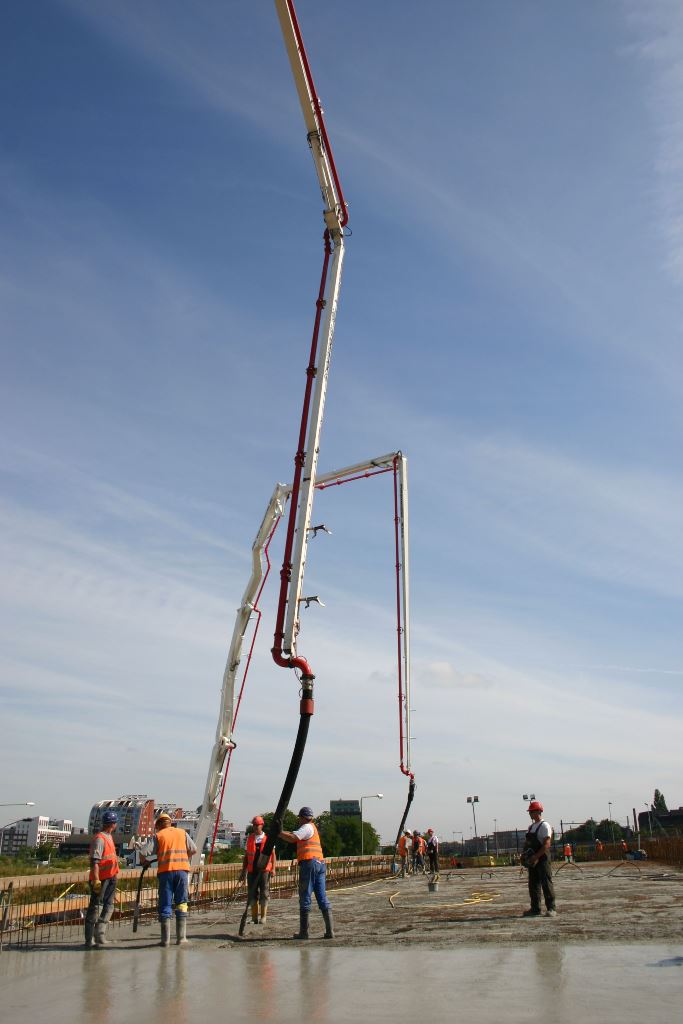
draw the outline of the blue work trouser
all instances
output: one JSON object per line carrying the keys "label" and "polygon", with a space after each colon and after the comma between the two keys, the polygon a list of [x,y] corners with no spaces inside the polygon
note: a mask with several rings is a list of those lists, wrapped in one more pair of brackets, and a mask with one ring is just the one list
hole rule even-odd
{"label": "blue work trouser", "polygon": [[326,865],[323,860],[310,859],[299,862],[299,896],[300,910],[309,911],[311,907],[311,897],[314,892],[320,911],[328,910],[330,906],[325,887]]}
{"label": "blue work trouser", "polygon": [[158,915],[160,920],[169,920],[172,916],[172,908],[174,904],[176,917],[187,917],[189,895],[188,894],[188,871],[175,870],[158,874]]}
{"label": "blue work trouser", "polygon": [[113,913],[117,883],[117,876],[113,876],[103,881],[99,893],[95,893],[91,888],[90,902],[86,914],[86,923],[92,926],[98,923],[107,923],[111,918]]}

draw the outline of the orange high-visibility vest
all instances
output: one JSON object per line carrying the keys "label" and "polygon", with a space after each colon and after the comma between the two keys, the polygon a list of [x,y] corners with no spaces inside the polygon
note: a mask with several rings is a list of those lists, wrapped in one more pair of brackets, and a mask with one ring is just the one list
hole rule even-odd
{"label": "orange high-visibility vest", "polygon": [[564,849],[564,853],[565,857],[569,857],[572,853],[572,849],[570,844],[565,844]]}
{"label": "orange high-visibility vest", "polygon": [[324,859],[318,831],[315,825],[311,822],[313,830],[313,835],[306,841],[297,840],[297,862],[313,859],[323,860]]}
{"label": "orange high-visibility vest", "polygon": [[399,839],[398,846],[398,852],[400,857],[406,856],[407,852],[407,842],[406,838],[403,834]]}
{"label": "orange high-visibility vest", "polygon": [[[99,862],[99,878],[103,881],[109,878],[114,877],[119,873],[119,865],[114,842],[111,834],[104,832],[100,832],[95,836],[95,840],[101,838],[104,844],[104,848],[102,856]],[[95,881],[94,867],[91,867],[90,876],[90,881]]]}
{"label": "orange high-visibility vest", "polygon": [[157,849],[158,874],[174,871],[190,871],[190,865],[187,852],[186,839],[186,832],[182,829],[169,826],[156,833]]}
{"label": "orange high-visibility vest", "polygon": [[[261,844],[256,845],[256,836],[252,832],[247,838],[246,848],[247,858],[247,868],[248,872],[254,872],[254,862],[256,854],[265,841],[265,834]],[[274,864],[274,851],[271,852],[268,862],[264,869],[264,872],[272,872]]]}

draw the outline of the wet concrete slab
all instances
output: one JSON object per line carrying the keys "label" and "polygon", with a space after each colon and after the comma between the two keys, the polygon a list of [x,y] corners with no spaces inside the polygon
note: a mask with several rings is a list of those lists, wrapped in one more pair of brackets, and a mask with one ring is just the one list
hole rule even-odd
{"label": "wet concrete slab", "polygon": [[76,947],[1,955],[0,962],[0,1010],[4,1024],[49,1021],[53,1024],[82,1019],[96,1024],[122,1024],[141,1020],[149,1024],[191,1024],[223,1019],[238,1024],[249,1021],[292,1022],[306,1020],[334,1024],[350,1021],[460,1020],[475,1024],[499,1021],[516,1024],[535,1018],[568,1024],[581,1020],[669,1023],[680,1018],[683,989],[683,948],[678,944],[563,945],[551,942],[518,948],[489,946],[431,950],[421,945],[414,949],[352,949],[319,943],[289,948],[248,944],[219,946],[194,944],[190,948],[120,947],[83,954]]}
{"label": "wet concrete slab", "polygon": [[52,946],[0,953],[0,1019],[3,1024],[84,1020],[98,1024],[191,1024],[221,1019],[231,1022],[322,1022],[430,1020],[516,1024],[541,1016],[557,1024],[575,1024],[579,1021],[668,1024],[681,1018],[683,995],[683,873],[655,866],[643,871],[600,865],[557,871],[558,917],[528,920],[520,916],[528,902],[524,875],[515,869],[443,873],[437,892],[429,892],[426,878],[388,879],[330,892],[338,938],[322,941],[322,918],[313,910],[310,943],[291,940],[299,919],[295,899],[272,899],[266,925],[247,925],[243,939],[237,934],[243,905],[229,904],[190,916],[190,947],[158,947],[158,923],[148,919],[134,935],[128,922],[109,930],[114,946],[86,953],[79,930]]}

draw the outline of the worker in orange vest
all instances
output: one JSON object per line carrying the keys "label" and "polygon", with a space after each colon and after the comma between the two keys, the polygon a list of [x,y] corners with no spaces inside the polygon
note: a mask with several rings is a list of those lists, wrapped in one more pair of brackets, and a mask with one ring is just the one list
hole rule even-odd
{"label": "worker in orange vest", "polygon": [[413,871],[414,875],[420,872],[424,874],[426,873],[424,858],[426,848],[426,844],[422,836],[415,829],[413,833],[412,848]]}
{"label": "worker in orange vest", "polygon": [[[253,830],[248,834],[246,842],[246,849],[239,881],[241,882],[248,878],[249,892],[251,889],[262,845],[266,839],[263,816],[257,815],[252,820]],[[270,881],[276,860],[275,852],[273,849],[266,864],[262,869],[255,889],[253,893],[252,912],[252,920],[254,924],[265,923],[267,915],[267,905],[269,898]],[[259,906],[261,915],[259,923]]]}
{"label": "worker in orange vest", "polygon": [[570,843],[564,843],[564,851],[565,863],[572,863],[572,847]]}
{"label": "worker in orange vest", "polygon": [[400,877],[404,878],[406,877],[406,873],[409,869],[408,860],[408,845],[411,834],[409,830],[405,830],[398,842],[397,850],[401,863]]}
{"label": "worker in orange vest", "polygon": [[[157,817],[155,824],[154,850],[157,860],[158,886],[158,911],[161,929],[161,946],[166,947],[170,944],[171,918],[174,905],[176,918],[176,945],[184,944],[188,942],[186,932],[189,896],[188,879],[191,857],[198,851],[195,843],[185,830],[173,826],[170,816],[164,812]],[[142,863],[147,865],[151,862],[143,856]]]}
{"label": "worker in orange vest", "polygon": [[604,845],[600,839],[596,839],[595,846],[596,855],[601,856],[604,849]]}
{"label": "worker in orange vest", "polygon": [[119,867],[114,841],[112,835],[116,828],[118,819],[116,812],[107,809],[102,816],[102,829],[94,836],[90,848],[90,867],[89,884],[91,896],[85,920],[85,948],[89,949],[93,947],[93,942],[98,947],[108,945],[105,935],[113,912]]}
{"label": "worker in orange vest", "polygon": [[324,939],[334,938],[331,910],[325,887],[326,867],[319,835],[317,828],[313,822],[313,810],[308,806],[303,806],[298,813],[299,827],[292,832],[282,830],[279,837],[289,843],[296,843],[299,874],[300,931],[293,938],[309,939],[309,918],[313,892],[323,917],[326,928]]}

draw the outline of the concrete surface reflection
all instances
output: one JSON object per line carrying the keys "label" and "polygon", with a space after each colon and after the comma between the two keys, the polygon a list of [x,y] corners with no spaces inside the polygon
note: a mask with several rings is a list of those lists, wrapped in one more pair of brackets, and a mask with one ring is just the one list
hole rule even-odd
{"label": "concrete surface reflection", "polygon": [[67,947],[24,953],[4,953],[0,959],[0,1014],[4,1024],[26,1024],[27,1020],[50,1020],[50,1024],[69,1024],[80,1017],[96,1024],[130,1024],[130,1020],[144,1020],[146,1024],[192,1024],[226,1018],[233,1024],[277,1021],[286,1024],[306,1020],[327,1024],[348,1024],[349,1018],[394,1022],[414,1017],[484,1024],[503,1019],[507,1024],[528,1024],[530,1005],[535,1014],[558,1024],[574,1024],[581,1019],[658,1024],[678,1019],[683,966],[680,946],[668,944],[618,945],[545,943],[516,947],[482,944],[476,947],[432,948],[420,945],[398,949],[353,949],[312,944],[307,947],[260,946],[199,941],[186,949],[121,946],[90,953]]}

